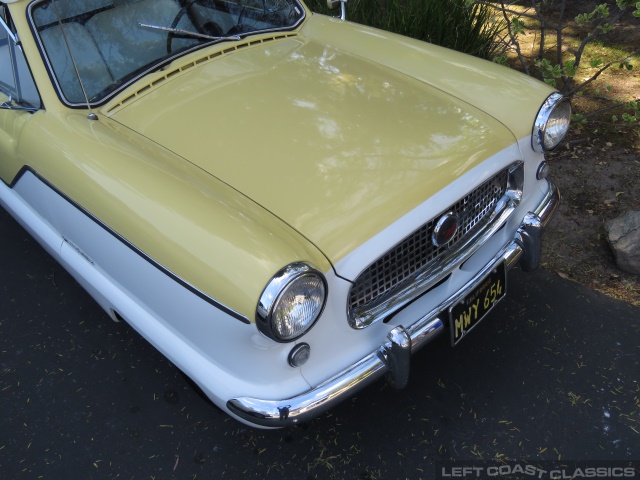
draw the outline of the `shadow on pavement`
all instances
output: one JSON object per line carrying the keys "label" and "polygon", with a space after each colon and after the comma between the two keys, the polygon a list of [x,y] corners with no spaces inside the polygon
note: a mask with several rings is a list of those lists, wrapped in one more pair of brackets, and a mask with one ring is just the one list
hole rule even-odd
{"label": "shadow on pavement", "polygon": [[69,479],[314,478],[359,479],[433,478],[437,460],[484,460],[490,462],[580,460],[640,460],[640,365],[640,309],[607,298],[542,270],[528,275],[514,269],[509,275],[508,296],[470,336],[454,349],[444,336],[414,356],[409,387],[397,392],[379,382],[311,423],[286,430],[267,431],[251,429],[231,419],[202,399],[177,370],[125,324],[112,322],[82,289],[0,208],[0,457],[0,477],[8,479]]}

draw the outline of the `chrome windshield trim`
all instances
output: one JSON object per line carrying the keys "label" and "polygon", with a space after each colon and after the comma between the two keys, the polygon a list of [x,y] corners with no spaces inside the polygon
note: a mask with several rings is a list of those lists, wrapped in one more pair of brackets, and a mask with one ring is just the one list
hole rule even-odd
{"label": "chrome windshield trim", "polygon": [[0,25],[5,31],[10,40],[11,40],[16,44],[20,43],[19,42],[17,35],[14,35],[10,28],[8,26],[2,18],[0,18]]}
{"label": "chrome windshield trim", "polygon": [[[213,40],[206,42],[164,58],[138,74],[125,81],[113,90],[97,101],[83,102],[71,102],[66,98],[58,80],[55,74],[54,70],[41,39],[35,22],[33,18],[32,10],[39,4],[49,0],[34,0],[28,7],[27,15],[31,31],[52,83],[61,102],[66,106],[72,108],[97,108],[107,103],[124,90],[145,76],[170,64],[174,61],[195,51],[211,47],[222,43],[218,40]],[[292,32],[300,27],[307,17],[307,11],[298,0],[293,0],[299,8],[301,15],[297,22],[291,25],[286,27],[258,30],[237,35],[239,36],[241,44],[247,38],[259,35]]]}

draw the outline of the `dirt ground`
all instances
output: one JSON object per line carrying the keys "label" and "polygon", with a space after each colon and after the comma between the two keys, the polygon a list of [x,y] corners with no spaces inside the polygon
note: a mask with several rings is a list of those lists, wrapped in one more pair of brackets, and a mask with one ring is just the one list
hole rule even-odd
{"label": "dirt ground", "polygon": [[[547,270],[633,304],[640,305],[640,276],[626,273],[616,267],[614,256],[607,243],[604,223],[631,210],[640,210],[640,125],[624,127],[621,122],[611,123],[612,114],[620,115],[623,110],[617,109],[592,117],[586,125],[573,127],[566,141],[549,158],[552,168],[552,179],[559,186],[562,196],[561,205],[545,232],[542,265]],[[595,109],[611,104],[603,101],[601,92],[608,88],[605,96],[625,102],[640,99],[640,19],[627,15],[614,31],[602,37],[602,44],[620,46],[627,51],[636,51],[631,72],[612,67],[595,82],[584,97],[576,97],[572,100],[574,113],[587,114]],[[569,2],[571,11],[567,18],[573,18],[577,13],[590,12],[601,2],[574,0]]]}
{"label": "dirt ground", "polygon": [[634,147],[622,147],[611,141],[608,135],[602,137],[595,135],[580,138],[583,142],[552,154],[553,180],[561,189],[562,203],[545,232],[543,251],[543,268],[550,270],[565,278],[571,279],[618,298],[640,306],[640,276],[626,273],[617,268],[613,254],[607,243],[604,222],[631,210],[640,210],[640,154]]}

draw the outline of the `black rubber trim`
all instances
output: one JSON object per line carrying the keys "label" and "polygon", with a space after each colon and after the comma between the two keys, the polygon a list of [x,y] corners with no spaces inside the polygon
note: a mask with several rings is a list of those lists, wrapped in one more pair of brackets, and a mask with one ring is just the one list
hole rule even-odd
{"label": "black rubber trim", "polygon": [[119,241],[167,276],[197,296],[226,314],[246,324],[251,324],[250,320],[242,314],[238,313],[207,295],[179,277],[143,252],[138,248],[105,224],[54,186],[29,166],[23,166],[19,172],[8,186],[13,189],[22,177],[28,172],[32,174],[54,192]]}

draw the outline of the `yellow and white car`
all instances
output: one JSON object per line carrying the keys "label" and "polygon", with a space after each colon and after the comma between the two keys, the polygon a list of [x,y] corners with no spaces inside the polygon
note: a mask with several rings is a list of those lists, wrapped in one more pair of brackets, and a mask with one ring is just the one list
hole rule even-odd
{"label": "yellow and white car", "polygon": [[125,320],[197,384],[214,403],[239,421],[262,427],[281,427],[310,419],[383,375],[398,388],[407,383],[411,354],[445,331],[454,345],[464,338],[506,293],[506,272],[518,263],[527,271],[539,263],[541,231],[560,201],[557,189],[548,179],[545,152],[558,145],[569,126],[569,102],[545,84],[500,66],[438,47],[311,12],[297,0],[0,0],[0,202],[83,286],[115,321]]}

